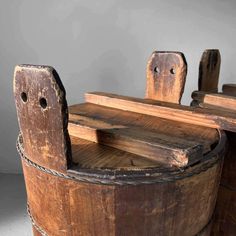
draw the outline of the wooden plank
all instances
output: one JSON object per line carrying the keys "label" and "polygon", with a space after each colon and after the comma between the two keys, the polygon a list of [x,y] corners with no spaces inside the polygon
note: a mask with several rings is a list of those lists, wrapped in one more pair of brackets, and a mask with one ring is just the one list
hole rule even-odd
{"label": "wooden plank", "polygon": [[101,127],[106,124],[108,128],[123,127],[133,127],[136,129],[144,129],[151,132],[160,133],[174,137],[181,138],[185,140],[195,141],[203,145],[204,149],[204,153],[210,152],[211,147],[214,143],[218,142],[219,136],[217,130],[200,126],[164,119],[158,117],[145,115],[137,113],[101,106],[89,103],[84,103],[82,104],[77,104],[69,107],[69,114],[70,120],[83,122],[84,118],[81,120],[81,116],[87,119],[92,119],[96,122],[96,126]]}
{"label": "wooden plank", "polygon": [[[169,166],[174,166],[181,167],[195,163],[202,159],[203,151],[203,146],[196,142],[195,142],[158,133],[147,131],[143,129],[138,129],[126,127],[121,127],[107,124],[104,122],[98,121],[81,116],[77,116],[77,121],[75,115],[71,115],[69,122],[69,133],[73,136],[112,147],[154,160]],[[105,127],[100,127],[102,123]]]}
{"label": "wooden plank", "polygon": [[236,131],[236,114],[229,113],[218,111],[208,111],[204,109],[195,107],[189,107],[176,104],[167,103],[156,101],[150,100],[146,100],[125,96],[121,96],[113,94],[105,93],[96,92],[92,93],[86,93],[85,97],[86,101],[94,104],[130,111],[172,120],[179,121],[191,124],[220,129],[231,131]]}
{"label": "wooden plank", "polygon": [[187,64],[183,53],[179,52],[165,52],[157,51],[152,54],[148,62],[146,72],[147,81],[146,90],[146,98],[151,99],[175,103],[180,103],[181,98],[184,90],[185,83],[187,71]]}
{"label": "wooden plank", "polygon": [[80,171],[81,168],[92,169],[92,170],[101,169],[109,169],[107,168],[118,170],[139,170],[149,168],[166,168],[166,166],[158,162],[144,157],[139,155],[137,155],[108,146],[89,141],[88,140],[79,138],[75,136],[71,135],[73,162],[75,164],[72,169],[75,170]]}
{"label": "wooden plank", "polygon": [[199,67],[198,90],[200,91],[211,92],[217,92],[218,90],[218,83],[220,70],[221,58],[220,53],[218,49],[208,49],[203,52],[200,62]]}
{"label": "wooden plank", "polygon": [[217,106],[219,110],[219,108],[232,110],[236,110],[236,97],[230,96],[224,94],[218,93],[209,93],[198,91],[194,91],[192,94],[192,98],[200,103],[204,103],[205,106],[211,105],[215,107],[217,110]]}
{"label": "wooden plank", "polygon": [[222,92],[227,95],[234,96],[236,96],[236,84],[224,84],[222,88]]}

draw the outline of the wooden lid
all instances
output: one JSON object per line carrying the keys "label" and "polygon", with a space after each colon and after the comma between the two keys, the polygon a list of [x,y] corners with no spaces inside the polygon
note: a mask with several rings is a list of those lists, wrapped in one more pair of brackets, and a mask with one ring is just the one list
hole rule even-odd
{"label": "wooden lid", "polygon": [[187,66],[183,54],[170,52],[154,52],[149,60],[147,68],[147,80],[146,99],[136,98],[103,93],[87,93],[85,97],[85,103],[69,107],[69,123],[65,90],[57,73],[52,67],[44,66],[23,65],[16,67],[14,78],[14,92],[19,123],[24,143],[24,153],[35,165],[65,173],[72,170],[78,174],[82,171],[105,170],[145,170],[152,168],[182,168],[195,165],[203,160],[214,148],[220,139],[218,129],[236,131],[236,115],[216,110],[210,111],[200,108],[179,105],[184,88]]}
{"label": "wooden lid", "polygon": [[71,106],[69,109],[69,122],[68,127],[72,142],[73,161],[78,164],[78,168],[98,169],[137,170],[156,167],[175,167],[180,168],[192,165],[204,159],[204,155],[210,152],[217,143],[219,139],[218,133],[215,128],[232,128],[233,124],[228,124],[228,118],[222,117],[222,114],[211,114],[211,117],[202,110],[193,109],[188,107],[179,105],[183,94],[187,71],[187,64],[183,53],[178,52],[154,51],[148,61],[146,71],[147,75],[146,94],[146,99],[140,99],[103,93],[89,93],[85,95],[87,103]]}
{"label": "wooden lid", "polygon": [[73,162],[77,164],[77,169],[106,169],[129,170],[137,170],[156,167],[175,167],[180,168],[195,164],[204,158],[204,154],[209,153],[218,142],[219,136],[216,129],[208,128],[165,119],[153,116],[112,108],[90,103],[84,103],[69,107],[69,118],[68,129],[71,137]]}

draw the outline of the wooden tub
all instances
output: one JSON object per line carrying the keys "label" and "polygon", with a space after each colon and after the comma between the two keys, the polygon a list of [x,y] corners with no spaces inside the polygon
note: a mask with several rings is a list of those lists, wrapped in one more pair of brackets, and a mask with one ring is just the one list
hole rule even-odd
{"label": "wooden tub", "polygon": [[[194,91],[192,95],[194,105],[207,109],[210,112],[217,112],[223,114],[234,115],[236,111],[236,84],[225,84],[222,88],[222,92],[218,92],[218,85],[220,66],[221,58],[219,50],[214,50],[205,50],[200,61],[199,72],[199,86],[198,91]],[[236,135],[235,131],[226,131],[227,141],[228,145],[223,167],[221,181],[219,189],[214,219],[212,225],[212,235],[216,236],[227,235],[236,235],[236,159]]]}
{"label": "wooden tub", "polygon": [[[28,200],[28,210],[33,226],[34,235],[72,236],[123,235],[176,235],[186,236],[197,235],[210,235],[211,221],[216,201],[221,172],[226,139],[224,132],[216,129],[222,125],[220,118],[207,125],[207,119],[213,116],[197,110],[197,118],[194,117],[195,111],[180,105],[172,106],[152,100],[136,99],[122,96],[91,93],[86,95],[86,103],[69,107],[69,117],[65,95],[65,90],[55,70],[51,67],[22,65],[16,67],[14,78],[14,92],[16,103],[18,119],[21,133],[17,142],[18,151],[21,155]],[[203,126],[199,126],[199,117],[206,121]],[[176,118],[180,115],[184,117],[183,122]],[[167,109],[173,116],[167,115]]]}

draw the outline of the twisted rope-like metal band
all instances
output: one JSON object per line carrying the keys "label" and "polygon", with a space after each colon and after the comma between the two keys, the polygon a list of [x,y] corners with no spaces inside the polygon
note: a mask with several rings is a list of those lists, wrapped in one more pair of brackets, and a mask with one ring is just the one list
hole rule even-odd
{"label": "twisted rope-like metal band", "polygon": [[[212,150],[211,155],[215,155],[215,157],[212,157],[211,160],[198,167],[187,167],[186,169],[169,172],[166,174],[161,173],[156,173],[153,175],[149,174],[145,176],[137,177],[133,177],[121,176],[117,177],[116,175],[108,176],[110,175],[95,175],[97,176],[89,175],[84,174],[86,173],[77,172],[76,175],[66,174],[50,169],[48,169],[35,163],[28,158],[24,153],[23,142],[21,135],[19,135],[17,141],[16,147],[23,161],[25,161],[28,165],[33,167],[48,174],[62,178],[70,180],[78,181],[96,184],[113,185],[134,185],[151,184],[160,183],[171,182],[187,178],[196,175],[200,174],[202,172],[206,171],[213,166],[220,160],[218,150],[216,150],[214,154]],[[208,159],[205,156],[204,159]]]}
{"label": "twisted rope-like metal band", "polygon": [[31,223],[38,232],[43,236],[48,236],[48,234],[39,226],[38,226],[33,217],[30,210],[29,204],[27,202],[27,212],[31,221]]}

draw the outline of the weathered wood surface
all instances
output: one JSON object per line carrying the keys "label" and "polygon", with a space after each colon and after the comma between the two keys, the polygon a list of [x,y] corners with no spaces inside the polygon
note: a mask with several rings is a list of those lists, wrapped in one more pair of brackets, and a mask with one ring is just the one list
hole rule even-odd
{"label": "weathered wood surface", "polygon": [[[194,142],[202,145],[204,154],[199,162],[182,170],[169,168],[159,162],[116,148],[82,139],[78,137],[71,136],[71,145],[69,142],[67,128],[67,108],[64,89],[52,68],[44,67],[23,66],[23,71],[17,69],[15,75],[15,95],[20,127],[24,143],[25,153],[31,161],[50,170],[56,170],[63,173],[64,177],[56,172],[47,172],[28,163],[22,158],[23,168],[27,191],[27,195],[31,213],[35,222],[47,235],[60,236],[66,236],[125,235],[139,236],[144,235],[166,235],[187,236],[196,235],[204,229],[208,236],[207,227],[214,211],[220,176],[225,139],[223,132],[209,128],[169,119],[163,119],[156,115],[158,105],[151,104],[155,101],[142,100],[145,106],[138,107],[139,112],[132,112],[137,102],[121,109],[117,109],[107,106],[86,103],[70,107],[71,121],[93,129],[104,127],[106,132],[115,127],[122,133],[127,126],[133,132],[122,134],[122,137],[134,137],[137,142],[143,137],[150,140],[154,146],[154,138],[170,136],[174,139],[179,140],[185,138],[188,143]],[[156,183],[146,184],[141,181],[157,179]],[[67,151],[72,146],[72,162]],[[146,114],[147,106],[152,108],[152,114]],[[21,97],[22,92],[26,93],[28,99],[24,102],[25,96]],[[179,105],[173,104],[175,110],[179,111]],[[139,183],[135,186],[128,181],[135,181]],[[42,97],[46,99],[46,103],[39,102]],[[124,181],[121,186],[118,181],[120,177]],[[160,110],[168,103],[161,103]],[[145,130],[140,136],[136,133]],[[28,118],[32,119],[29,123],[25,122]],[[39,235],[34,227],[35,236]],[[50,90],[54,85],[57,89]],[[153,133],[157,133],[157,136],[153,137]],[[47,146],[47,155],[44,153]],[[76,180],[75,177],[84,179]]]}
{"label": "weathered wood surface", "polygon": [[184,90],[185,83],[187,71],[187,64],[183,53],[179,52],[165,52],[157,51],[152,54],[148,62],[146,72],[147,77],[146,92],[146,98],[151,99],[162,101],[170,102],[179,104]]}
{"label": "weathered wood surface", "polygon": [[179,138],[145,130],[144,128],[136,128],[113,126],[110,124],[82,116],[78,116],[72,115],[72,119],[70,116],[69,129],[69,133],[74,136],[94,142],[95,142],[109,146],[138,155],[157,161],[165,165],[181,167],[193,164],[202,159],[203,151],[203,147],[198,142],[190,141],[186,139]]}
{"label": "weathered wood surface", "polygon": [[[226,132],[228,140],[228,147],[226,155],[224,159],[224,163],[223,167],[217,202],[214,219],[212,227],[212,234],[216,236],[227,235],[236,235],[236,133],[230,132]],[[225,111],[225,106],[220,107],[219,104],[214,109]],[[233,110],[231,106],[231,112],[235,113],[235,107]],[[210,106],[203,103],[206,108]],[[213,109],[214,107],[212,106],[209,108]]]}
{"label": "weathered wood surface", "polygon": [[207,236],[211,235],[212,228],[213,216],[212,218],[208,224],[202,229],[203,230],[199,232],[196,236]]}
{"label": "weathered wood surface", "polygon": [[83,139],[73,136],[71,136],[73,156],[73,161],[75,165],[73,165],[73,173],[78,172],[83,168],[88,170],[92,170],[96,171],[97,170],[110,169],[118,171],[123,170],[131,171],[136,170],[140,170],[150,168],[165,168],[166,166],[162,163],[157,162],[139,155],[137,155],[124,151],[104,145],[102,145]]}
{"label": "weathered wood surface", "polygon": [[205,109],[184,106],[180,105],[151,100],[146,100],[125,96],[121,96],[113,94],[97,92],[92,93],[86,93],[85,98],[87,102],[108,107],[111,107],[123,110],[128,110],[134,112],[158,117],[188,123],[196,125],[200,125],[206,127],[228,130],[229,131],[236,131],[236,114],[229,113],[218,111],[210,111],[210,112]]}
{"label": "weathered wood surface", "polygon": [[[218,193],[218,197],[217,200],[215,213],[214,220],[212,228],[212,234],[210,235],[219,236],[226,235],[232,236],[230,235],[234,236],[236,232],[236,218],[235,220],[236,212],[236,189],[232,189],[227,186],[220,185]],[[224,169],[223,172],[225,172]]]}
{"label": "weathered wood surface", "polygon": [[218,49],[208,49],[203,52],[200,62],[199,69],[198,88],[199,91],[212,92],[218,92],[218,83],[220,70],[221,58],[220,53]]}
{"label": "weathered wood surface", "polygon": [[147,235],[167,235],[186,236],[195,235],[208,224],[214,209],[220,175],[221,162],[217,162],[214,166],[205,171],[197,175],[174,182],[162,183],[151,185],[129,186],[111,186],[70,181],[47,174],[27,165],[23,163],[28,199],[31,209],[32,214],[37,224],[43,228],[48,235],[61,236],[82,236],[86,235],[91,236],[104,235],[132,235],[136,236]]}
{"label": "weathered wood surface", "polygon": [[208,106],[210,108],[211,106],[215,106],[216,111],[218,106],[220,108],[218,109],[229,110],[236,110],[236,97],[231,96],[223,94],[224,93],[208,93],[200,91],[194,91],[192,94],[192,98],[199,103],[202,103],[204,108]]}
{"label": "weathered wood surface", "polygon": [[222,88],[222,90],[225,95],[236,96],[236,84],[224,84]]}
{"label": "weathered wood surface", "polygon": [[[138,154],[138,156],[142,156],[144,152],[137,143],[133,142],[137,150],[131,150],[126,140],[119,139],[119,144],[114,136],[109,140],[105,140],[101,139],[102,132],[114,134],[117,130],[118,135],[120,129],[124,130],[126,136],[129,136],[135,132],[137,140],[142,139],[146,142],[143,145],[154,142],[159,137],[166,140],[165,146],[169,142],[168,152],[172,152],[171,145],[171,143],[177,142],[182,145],[197,143],[203,148],[202,154],[204,154],[210,151],[212,146],[218,141],[218,133],[216,130],[199,126],[195,126],[179,122],[174,122],[170,120],[166,120],[151,116],[110,108],[87,103],[83,104],[80,104],[69,107],[69,123],[68,128],[71,135],[95,142],[105,144],[112,146],[116,145],[116,147],[120,149],[134,152]],[[79,150],[77,155],[80,161],[76,160],[83,166],[85,161],[87,167],[88,163],[83,157],[84,155],[89,156],[89,161],[92,158],[93,162],[99,163],[99,166],[107,167],[116,165],[116,168],[120,168],[130,163],[125,156],[119,162],[119,158],[114,157],[114,149],[110,154],[110,159],[104,154],[91,157],[89,149],[87,154]],[[154,158],[159,161],[156,165],[160,164],[160,158],[168,164],[168,155],[159,156],[158,152],[153,152]],[[127,168],[133,168],[137,167],[137,162],[133,156],[132,161],[132,166],[127,165]],[[198,155],[194,160],[196,161],[201,159],[202,155]],[[172,148],[174,148],[173,143]],[[144,165],[147,166],[148,163]]]}
{"label": "weathered wood surface", "polygon": [[65,90],[56,72],[52,67],[44,66],[19,65],[15,67],[14,80],[14,93],[19,124],[24,142],[24,147],[26,155],[30,157],[32,161],[42,166],[56,170],[65,172],[71,162],[70,141],[67,129],[68,116],[66,99],[65,98]]}
{"label": "weathered wood surface", "polygon": [[[223,166],[220,186],[219,189],[214,217],[212,225],[212,235],[216,236],[227,235],[236,235],[236,173],[236,134],[232,132],[226,132],[228,140],[228,147]],[[213,88],[217,88],[218,82],[218,75],[219,67],[216,62],[216,68],[212,67],[211,75],[215,75],[210,79],[206,76],[199,80],[199,84],[207,84],[209,85],[205,87],[205,91],[200,85],[199,89],[204,90],[204,91],[197,91],[193,92],[192,97],[197,105],[198,104],[201,107],[208,109],[208,111],[213,113],[216,111],[235,114],[236,106],[235,98],[236,94],[236,86],[233,84],[229,84],[223,85],[223,93],[216,93],[218,89],[211,89]],[[203,68],[207,68],[207,61],[204,62]],[[213,61],[209,63],[213,65]],[[212,84],[208,83],[211,82]]]}
{"label": "weathered wood surface", "polygon": [[85,117],[96,122],[96,126],[101,128],[105,125],[109,128],[133,127],[142,129],[145,128],[145,130],[168,135],[173,137],[177,137],[194,141],[195,140],[205,146],[206,152],[210,151],[209,150],[209,146],[217,140],[218,140],[218,134],[217,130],[213,129],[181,122],[165,119],[160,118],[155,116],[151,116],[140,113],[132,112],[99,105],[94,104],[90,103],[83,103],[79,104],[73,105],[69,107],[69,120],[80,120],[80,122],[83,122],[83,118]]}

